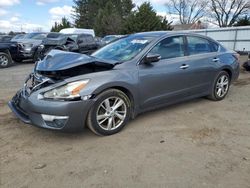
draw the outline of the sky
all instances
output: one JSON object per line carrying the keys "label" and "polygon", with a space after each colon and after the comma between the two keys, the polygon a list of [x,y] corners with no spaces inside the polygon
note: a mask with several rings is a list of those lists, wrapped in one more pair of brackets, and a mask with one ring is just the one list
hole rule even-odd
{"label": "sky", "polygon": [[[63,16],[68,17],[66,18],[72,19],[72,10],[73,0],[0,0],[0,32],[19,31],[30,32],[39,30],[46,31],[50,30],[55,21],[60,21]],[[160,15],[165,15],[167,11],[164,5],[167,0],[149,0],[152,4],[154,8],[158,13]],[[134,0],[133,2],[138,6],[145,0]]]}

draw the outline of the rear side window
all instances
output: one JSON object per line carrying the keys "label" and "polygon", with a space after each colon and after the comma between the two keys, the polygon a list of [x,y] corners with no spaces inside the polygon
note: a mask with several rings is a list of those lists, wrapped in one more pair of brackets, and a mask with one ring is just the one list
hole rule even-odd
{"label": "rear side window", "polygon": [[187,40],[188,44],[187,45],[189,53],[189,55],[201,54],[206,53],[214,52],[218,51],[218,45],[215,43],[205,39],[204,38],[196,37],[187,36]]}
{"label": "rear side window", "polygon": [[161,55],[161,59],[166,59],[179,57],[183,57],[184,55],[184,44],[183,37],[181,36],[175,36],[173,37],[169,37],[165,39],[164,39],[157,44],[150,52],[150,53],[154,53],[159,54]]}

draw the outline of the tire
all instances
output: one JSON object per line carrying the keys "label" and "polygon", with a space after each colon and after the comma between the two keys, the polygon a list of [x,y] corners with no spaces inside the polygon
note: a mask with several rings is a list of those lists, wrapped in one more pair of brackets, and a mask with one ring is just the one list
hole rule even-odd
{"label": "tire", "polygon": [[[111,135],[117,133],[122,130],[122,129],[126,124],[130,118],[131,110],[131,102],[127,95],[121,91],[116,89],[110,89],[103,92],[96,97],[96,101],[90,110],[88,114],[87,121],[87,125],[91,131],[98,135],[104,136]],[[98,119],[99,116],[99,121]]]}
{"label": "tire", "polygon": [[8,53],[0,52],[0,68],[6,68],[10,66],[12,62],[10,55]]}
{"label": "tire", "polygon": [[213,87],[211,93],[208,97],[211,100],[215,101],[219,101],[225,98],[229,90],[230,84],[230,78],[229,74],[225,71],[221,71],[217,76],[213,84]]}

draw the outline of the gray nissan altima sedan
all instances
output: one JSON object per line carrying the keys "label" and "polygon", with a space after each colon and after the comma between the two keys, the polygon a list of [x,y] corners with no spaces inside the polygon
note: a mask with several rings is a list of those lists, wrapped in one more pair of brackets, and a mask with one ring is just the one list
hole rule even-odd
{"label": "gray nissan altima sedan", "polygon": [[28,77],[22,89],[18,91],[8,105],[16,116],[24,122],[44,128],[69,131],[82,129],[86,125],[95,133],[99,135],[110,135],[119,132],[131,118],[142,112],[175,103],[199,97],[207,96],[211,100],[217,101],[221,100],[227,95],[230,85],[239,76],[239,58],[238,54],[225,48],[217,42],[210,38],[195,34],[172,32],[158,31],[133,34],[122,38],[101,48],[90,56],[81,54],[53,50],[42,60],[36,63],[34,70]]}

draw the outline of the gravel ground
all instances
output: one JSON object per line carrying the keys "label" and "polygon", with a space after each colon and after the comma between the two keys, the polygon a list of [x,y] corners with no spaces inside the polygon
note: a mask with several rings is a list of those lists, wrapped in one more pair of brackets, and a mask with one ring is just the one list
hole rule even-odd
{"label": "gravel ground", "polygon": [[180,188],[223,187],[241,188],[250,187],[250,74],[242,70],[239,79],[231,86],[229,94],[223,101],[213,102],[203,98],[171,106],[142,114],[132,121],[118,134],[107,137],[99,137],[91,133],[88,129],[81,133],[74,134],[55,132],[26,125],[13,116],[6,104],[22,85],[25,77],[33,68],[33,64],[21,64],[9,68],[0,70],[0,187],[23,188],[32,187],[36,188],[51,187],[59,188],[77,187],[116,187],[141,187],[145,188],[160,187]]}

